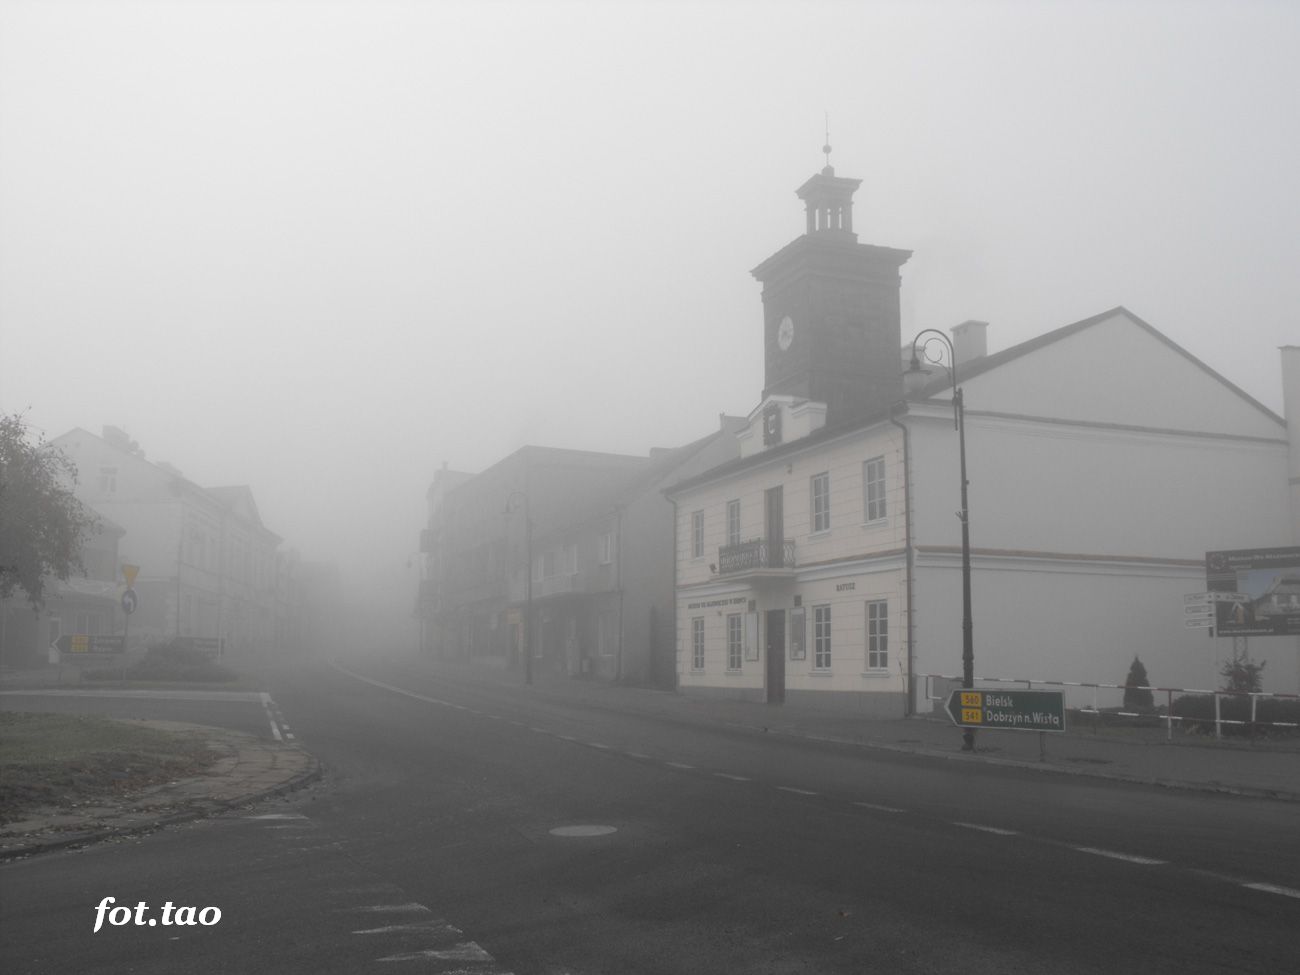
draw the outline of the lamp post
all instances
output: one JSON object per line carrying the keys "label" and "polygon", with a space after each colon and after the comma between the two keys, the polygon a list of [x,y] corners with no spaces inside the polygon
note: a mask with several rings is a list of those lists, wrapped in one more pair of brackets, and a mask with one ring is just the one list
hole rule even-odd
{"label": "lamp post", "polygon": [[521,502],[524,514],[525,528],[526,563],[525,567],[526,589],[526,607],[522,631],[521,648],[524,659],[525,685],[533,685],[532,662],[532,619],[533,613],[532,576],[533,572],[532,559],[532,539],[533,529],[527,492],[520,490],[514,490],[508,495],[505,512],[508,516],[516,508],[512,507],[518,498]]}
{"label": "lamp post", "polygon": [[[921,355],[930,365],[942,365],[947,369],[953,390],[954,424],[958,433],[960,461],[960,509],[957,514],[961,524],[962,552],[963,645],[962,654],[962,687],[969,690],[973,688],[973,627],[971,603],[971,562],[969,532],[968,482],[967,478],[963,391],[956,383],[956,364],[953,343],[944,333],[936,329],[924,329],[914,338],[910,363],[904,379],[913,390],[923,381],[930,371],[922,366]],[[939,340],[948,352],[946,366],[941,357],[931,358],[927,350],[930,343]],[[963,751],[974,751],[974,729],[967,727],[963,732]]]}

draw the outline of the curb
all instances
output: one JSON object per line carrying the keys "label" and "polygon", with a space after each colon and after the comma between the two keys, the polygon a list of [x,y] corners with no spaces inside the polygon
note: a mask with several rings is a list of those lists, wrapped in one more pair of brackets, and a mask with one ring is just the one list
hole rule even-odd
{"label": "curb", "polygon": [[570,697],[553,693],[548,695],[553,701],[562,700],[599,710],[625,711],[632,710],[650,719],[684,725],[720,727],[737,732],[913,755],[944,761],[972,762],[1044,773],[1106,780],[1192,793],[1300,803],[1300,792],[1218,785],[1157,778],[1089,768],[1078,768],[979,754],[971,755],[926,747],[846,738],[791,729],[774,729],[746,723],[713,719],[706,716],[671,714],[664,710],[633,707],[618,708],[609,703]]}
{"label": "curb", "polygon": [[60,838],[23,843],[19,837],[19,845],[0,849],[0,863],[55,851],[92,845],[106,840],[140,835],[171,826],[206,818],[240,806],[253,804],[295,791],[320,779],[323,773],[322,765],[315,757],[304,751],[310,763],[308,768],[281,783],[235,798],[222,800],[212,799],[198,800],[183,811],[154,819],[117,827],[71,834]]}

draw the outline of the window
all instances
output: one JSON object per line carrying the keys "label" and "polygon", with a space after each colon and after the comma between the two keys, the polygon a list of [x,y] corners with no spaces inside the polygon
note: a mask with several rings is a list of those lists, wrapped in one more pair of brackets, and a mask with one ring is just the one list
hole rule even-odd
{"label": "window", "polygon": [[578,571],[578,552],[576,543],[567,546],[564,550],[564,573],[572,575]]}
{"label": "window", "polygon": [[691,557],[696,559],[704,556],[704,512],[700,510],[691,513]]}
{"label": "window", "polygon": [[883,519],[886,515],[885,474],[885,461],[883,456],[864,461],[863,470],[865,520],[869,522]]}
{"label": "window", "polygon": [[554,548],[545,552],[544,556],[543,571],[543,576],[546,578],[554,577],[557,573],[558,567],[558,552]]}
{"label": "window", "polygon": [[611,564],[614,559],[615,544],[614,539],[614,532],[610,532],[602,533],[599,537],[598,552],[599,550],[599,563],[603,565]]}
{"label": "window", "polygon": [[112,494],[116,492],[116,477],[118,470],[116,466],[106,466],[100,468],[99,477],[99,492],[102,494]]}
{"label": "window", "polygon": [[832,662],[831,623],[831,607],[827,605],[814,607],[814,670],[830,670]]}
{"label": "window", "polygon": [[884,600],[866,602],[867,644],[866,664],[868,670],[884,670],[888,668],[888,603]]}
{"label": "window", "polygon": [[692,670],[702,671],[705,665],[704,656],[704,625],[705,621],[703,617],[692,618]]}
{"label": "window", "polygon": [[736,671],[741,670],[743,654],[743,618],[741,614],[730,614],[727,618],[727,670]]}
{"label": "window", "polygon": [[811,477],[811,531],[815,533],[830,530],[829,473],[824,472]]}
{"label": "window", "polygon": [[732,500],[727,503],[727,545],[731,546],[740,544],[741,540],[740,515],[740,500]]}

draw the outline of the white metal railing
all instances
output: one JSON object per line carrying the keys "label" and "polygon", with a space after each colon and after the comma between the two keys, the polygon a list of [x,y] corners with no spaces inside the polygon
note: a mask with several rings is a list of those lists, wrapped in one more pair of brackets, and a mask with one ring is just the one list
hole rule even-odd
{"label": "white metal railing", "polygon": [[[1213,697],[1215,737],[1222,738],[1222,729],[1224,725],[1300,729],[1300,722],[1261,722],[1256,719],[1259,698],[1300,700],[1300,694],[1265,692],[1241,692],[1217,690],[1153,687],[1086,682],[978,677],[976,681],[983,684],[1004,684],[1023,685],[1026,689],[1059,687],[1093,689],[1093,700],[1091,708],[1077,708],[1078,713],[1100,715],[1099,692],[1103,690],[1127,690],[1134,686],[1138,689],[1166,695],[1165,712],[1162,716],[1129,711],[1112,711],[1112,715],[1128,718],[1159,717],[1166,725],[1168,738],[1172,738],[1173,722],[1208,723],[1210,719],[1173,715],[1173,695],[1209,695]],[[1222,718],[1221,699],[1250,697],[1250,720]],[[933,694],[934,681],[956,682],[958,687],[963,680],[961,676],[930,674],[924,674],[926,700],[939,703],[947,698]]]}

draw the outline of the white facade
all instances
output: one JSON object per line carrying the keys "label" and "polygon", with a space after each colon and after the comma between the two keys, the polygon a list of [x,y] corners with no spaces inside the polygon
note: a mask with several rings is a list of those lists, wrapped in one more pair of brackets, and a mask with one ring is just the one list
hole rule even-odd
{"label": "white facade", "polygon": [[[1157,686],[1214,688],[1232,643],[1183,626],[1183,595],[1206,590],[1206,551],[1291,545],[1299,538],[1287,424],[1126,311],[1117,309],[960,368],[966,414],[976,677],[1122,683],[1136,654]],[[678,667],[682,690],[770,699],[783,676],[786,698],[821,691],[821,699],[883,714],[903,712],[913,676],[913,707],[925,710],[923,674],[960,675],[962,637],[959,455],[949,386],[902,403],[894,418],[908,431],[906,472],[903,429],[884,416],[838,435],[822,431],[775,446],[686,485],[678,492]],[[727,502],[739,500],[743,539],[767,538],[765,491],[784,488],[784,538],[793,541],[794,567],[726,572],[720,551],[727,543]],[[1250,638],[1251,657],[1265,661],[1264,690],[1296,692],[1300,677],[1294,638]],[[784,610],[786,625],[799,608],[805,613],[808,647],[802,660],[787,641],[784,667],[768,660],[770,610]],[[884,603],[888,623],[887,667],[868,667],[867,603]],[[864,463],[883,458],[886,514],[872,521],[865,512]],[[819,667],[813,643],[814,609],[830,606],[831,666]],[[739,614],[746,642],[740,667],[728,667],[728,616]],[[813,477],[827,474],[829,527],[814,525]],[[702,668],[694,650],[701,624],[705,650]]]}
{"label": "white facade", "polygon": [[270,650],[276,643],[278,536],[263,527],[247,487],[202,489],[168,466],[152,463],[121,432],[107,428],[108,440],[77,428],[53,441],[78,467],[79,479],[74,491],[78,499],[125,529],[119,547],[120,562],[140,569],[134,585],[140,600],[131,620],[131,644],[142,645],[179,636],[222,637],[229,651]]}

